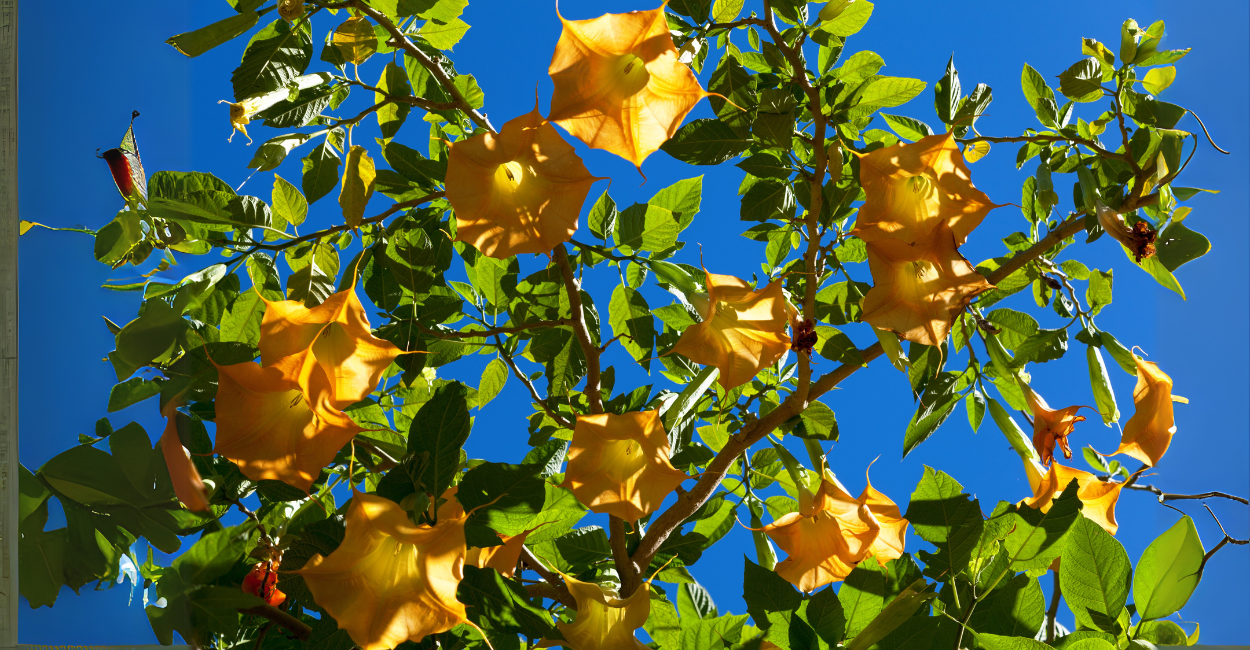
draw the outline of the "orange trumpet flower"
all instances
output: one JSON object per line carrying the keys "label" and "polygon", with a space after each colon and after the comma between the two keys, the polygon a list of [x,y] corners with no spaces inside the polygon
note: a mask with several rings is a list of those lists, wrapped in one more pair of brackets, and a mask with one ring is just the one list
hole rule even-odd
{"label": "orange trumpet flower", "polygon": [[466,564],[480,568],[492,568],[505,578],[513,578],[527,535],[534,531],[530,530],[513,536],[498,535],[504,544],[496,546],[483,548],[477,547],[469,547],[466,556]]}
{"label": "orange trumpet flower", "polygon": [[568,463],[563,487],[570,489],[578,499],[592,511],[612,515],[632,523],[656,510],[668,494],[689,477],[672,466],[669,460],[670,446],[658,411],[629,412],[623,415],[601,414],[578,416],[568,454]]}
{"label": "orange trumpet flower", "polygon": [[1061,409],[1051,409],[1043,398],[1037,394],[1026,384],[1022,383],[1026,400],[1032,414],[1034,430],[1033,437],[1033,445],[1039,456],[1043,465],[1050,465],[1054,460],[1054,453],[1056,445],[1060,447],[1066,460],[1073,455],[1067,438],[1078,422],[1085,421],[1086,417],[1075,415],[1080,408],[1091,408],[1087,406],[1072,406]]}
{"label": "orange trumpet flower", "polygon": [[1160,370],[1156,364],[1136,357],[1138,380],[1133,392],[1135,413],[1124,425],[1120,447],[1112,454],[1126,454],[1152,467],[1156,465],[1167,450],[1176,431],[1173,407],[1172,389],[1173,385],[1171,378]]}
{"label": "orange trumpet flower", "polygon": [[339,450],[361,430],[351,419],[333,406],[331,383],[311,355],[304,353],[283,358],[276,366],[265,367],[249,362],[217,367],[219,375],[216,409],[217,438],[215,452],[236,463],[244,475],[253,480],[271,479],[279,480],[307,492],[324,466],[330,463]]}
{"label": "orange trumpet flower", "polygon": [[176,410],[178,403],[171,399],[162,410],[162,414],[167,418],[167,423],[159,443],[171,478],[171,482],[178,500],[192,512],[209,512],[209,507],[207,489],[187,450],[182,444],[177,429],[177,420],[180,415]]}
{"label": "orange trumpet flower", "polygon": [[556,622],[556,626],[565,638],[564,642],[552,642],[551,645],[563,645],[576,650],[645,650],[649,647],[639,642],[634,635],[636,629],[644,625],[650,614],[650,582],[646,583],[628,598],[621,599],[606,595],[600,585],[583,582],[565,575],[564,580],[577,605],[576,619],[571,623]]}
{"label": "orange trumpet flower", "polygon": [[991,209],[998,206],[972,184],[969,170],[952,134],[947,133],[925,137],[912,144],[898,144],[859,155],[860,179],[866,195],[865,203],[859,210],[853,234],[868,242],[892,239],[923,247],[928,246],[940,227],[945,225],[954,234],[956,246],[961,245]]}
{"label": "orange trumpet flower", "polygon": [[577,228],[578,217],[591,185],[600,178],[591,175],[573,149],[541,115],[536,107],[534,111],[505,123],[499,134],[482,133],[451,145],[446,176],[446,195],[456,214],[456,240],[469,243],[487,256],[500,259],[525,253],[545,254],[572,237]]}
{"label": "orange trumpet flower", "polygon": [[929,246],[911,246],[899,240],[883,239],[867,244],[868,261],[875,284],[865,297],[863,304],[863,320],[880,329],[892,331],[902,339],[925,345],[938,346],[947,336],[953,321],[976,295],[993,288],[956,249],[954,236],[948,228],[941,227]]}
{"label": "orange trumpet flower", "polygon": [[711,94],[704,91],[692,70],[680,61],[662,7],[654,10],[604,15],[594,19],[570,21],[560,16],[563,30],[549,67],[554,86],[549,119],[591,147],[606,150],[628,160],[640,169],[645,158],[673,136],[681,122],[700,99]]}
{"label": "orange trumpet flower", "polygon": [[456,599],[457,586],[462,579],[466,551],[464,529],[467,516],[453,498],[438,511],[438,524],[413,525],[404,509],[392,501],[369,493],[355,493],[346,517],[344,541],[329,556],[313,555],[301,569],[291,572],[302,576],[318,605],[324,608],[363,650],[390,649],[405,641],[419,642],[430,634],[444,632],[467,621],[465,606]]}
{"label": "orange trumpet flower", "polygon": [[858,499],[852,497],[831,472],[826,469],[820,485],[815,494],[800,500],[800,510],[784,515],[762,529],[789,555],[775,569],[779,575],[803,591],[811,592],[833,582],[845,579],[857,564],[870,555],[882,564],[901,556],[904,549],[907,522],[894,502],[868,484]]}
{"label": "orange trumpet flower", "polygon": [[1031,460],[1025,460],[1026,471],[1034,496],[1020,502],[1024,505],[1046,512],[1051,508],[1054,499],[1075,479],[1078,484],[1078,497],[1083,505],[1082,514],[1114,535],[1118,529],[1114,509],[1123,486],[1122,483],[1101,481],[1093,474],[1053,463],[1048,470]]}
{"label": "orange trumpet flower", "polygon": [[781,279],[755,291],[744,281],[733,276],[707,273],[707,298],[696,297],[693,301],[704,320],[687,328],[670,352],[680,354],[697,363],[714,366],[719,370],[718,381],[723,388],[731,389],[748,382],[763,369],[774,363],[790,349],[791,339],[786,329],[798,313],[783,294]]}
{"label": "orange trumpet flower", "polygon": [[364,308],[352,288],[333,294],[317,307],[308,308],[298,301],[266,302],[266,310],[262,319],[259,346],[263,366],[271,367],[292,355],[310,350],[323,374],[330,379],[329,404],[336,409],[343,409],[366,398],[377,386],[385,370],[402,351],[392,343],[373,336]]}

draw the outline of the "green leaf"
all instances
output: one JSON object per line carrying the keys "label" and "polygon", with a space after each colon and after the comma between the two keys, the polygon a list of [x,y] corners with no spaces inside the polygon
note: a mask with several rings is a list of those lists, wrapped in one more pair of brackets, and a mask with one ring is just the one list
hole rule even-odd
{"label": "green leaf", "polygon": [[879,115],[883,118],[892,130],[905,140],[914,141],[933,134],[932,128],[923,122],[909,117],[880,113]]}
{"label": "green leaf", "polygon": [[788,180],[793,172],[781,159],[770,153],[757,153],[734,165],[754,176],[762,178],[771,178],[783,180]]}
{"label": "green leaf", "polygon": [[115,385],[110,391],[108,403],[108,412],[114,412],[145,400],[160,393],[161,389],[160,382],[139,377],[135,377]]}
{"label": "green leaf", "polygon": [[834,69],[831,73],[833,77],[849,85],[856,85],[861,82],[876,74],[886,64],[881,56],[874,52],[868,51],[862,51],[851,56],[838,68]]}
{"label": "green leaf", "polygon": [[[1138,266],[1151,275],[1162,286],[1175,292],[1184,299],[1186,294],[1176,278],[1159,257],[1160,256],[1157,255],[1142,259]],[[1127,248],[1120,246],[1131,260],[1133,255]]]}
{"label": "green leaf", "polygon": [[1092,102],[1100,100],[1103,96],[1102,82],[1103,74],[1102,66],[1098,59],[1090,57],[1075,64],[1059,75],[1060,83],[1060,91],[1066,96],[1076,102]]}
{"label": "green leaf", "polygon": [[529,638],[550,638],[554,631],[550,617],[545,610],[534,605],[520,582],[505,579],[493,569],[481,569],[471,566],[464,566],[464,576],[457,588],[457,598],[467,605],[470,619],[493,637],[497,634],[522,634]]}
{"label": "green leaf", "polygon": [[[937,594],[928,591],[928,584],[922,579],[918,579],[904,590],[885,607],[880,612],[870,623],[845,646],[846,650],[866,650],[889,635],[910,619],[921,606]],[[900,647],[914,647],[914,644],[906,644]]]}
{"label": "green leaf", "polygon": [[618,340],[631,355],[645,370],[649,370],[650,361],[654,351],[655,325],[651,310],[641,292],[624,285],[618,285],[613,291],[609,308],[609,320],[614,336],[622,337]]}
{"label": "green leaf", "polygon": [[587,219],[587,225],[595,236],[605,241],[612,236],[618,216],[615,202],[605,191],[591,209]]}
{"label": "green leaf", "polygon": [[837,17],[820,23],[819,29],[835,36],[844,37],[850,36],[860,31],[866,24],[872,14],[874,5],[867,0],[857,0],[845,8]]}
{"label": "green leaf", "polygon": [[1156,68],[1148,71],[1140,81],[1145,89],[1153,95],[1157,95],[1162,92],[1172,84],[1176,76],[1176,70],[1174,66],[1170,66],[1162,68]]}
{"label": "green leaf", "polygon": [[478,407],[481,408],[494,399],[502,390],[506,384],[509,374],[508,366],[502,359],[497,358],[488,363],[483,371],[478,391]]}
{"label": "green leaf", "polygon": [[254,36],[245,49],[240,66],[232,73],[232,79],[235,101],[239,102],[246,98],[283,88],[296,77],[303,74],[312,58],[311,25],[306,21],[300,22],[295,29],[283,19],[277,19]]}
{"label": "green leaf", "polygon": [[958,385],[961,374],[950,372],[942,372],[929,382],[920,398],[916,411],[906,429],[904,436],[903,457],[907,456],[912,450],[931,436],[951,414],[961,398]]}
{"label": "green leaf", "polygon": [[1086,299],[1090,306],[1093,314],[1097,314],[1104,307],[1112,303],[1113,275],[1113,269],[1103,272],[1095,268],[1089,277],[1089,283],[1086,293]]}
{"label": "green leaf", "polygon": [[985,397],[975,388],[969,392],[965,398],[965,404],[971,429],[976,434],[983,419],[986,407]]}
{"label": "green leaf", "polygon": [[427,492],[434,495],[441,495],[451,484],[454,476],[459,468],[461,448],[469,436],[472,420],[469,414],[466,386],[459,382],[451,382],[438,388],[430,400],[420,408],[413,420],[408,439],[408,451],[415,453],[427,452],[429,456],[421,477]]}
{"label": "green leaf", "polygon": [[1016,350],[1030,337],[1036,334],[1039,330],[1039,325],[1036,319],[1026,313],[1004,308],[992,310],[985,318],[994,325],[999,331],[996,336],[1003,346],[1010,350]]}
{"label": "green leaf", "polygon": [[540,465],[517,465],[487,462],[479,465],[463,475],[456,497],[457,501],[468,511],[477,510],[471,517],[471,522],[487,526],[505,535],[517,535],[534,527],[531,522],[545,507],[546,493],[539,473],[544,467]]}
{"label": "green leaf", "polygon": [[1012,518],[1014,528],[1003,541],[1003,548],[1009,560],[1009,566],[1012,570],[1023,571],[1047,568],[1064,550],[1068,533],[1078,519],[1082,505],[1077,495],[1078,487],[1074,479],[1053,502],[1050,509],[1045,513],[1022,504],[999,516]]}
{"label": "green leaf", "polygon": [[744,568],[743,597],[752,618],[757,621],[769,620],[767,612],[785,612],[797,609],[802,601],[802,596],[792,585],[773,571],[765,569],[744,557]]}
{"label": "green leaf", "polygon": [[1031,444],[1030,439],[1001,404],[994,398],[989,398],[989,410],[992,418],[1003,433],[1012,447],[1021,458],[1026,461],[1037,459],[1037,455]]}
{"label": "green leaf", "polygon": [[796,198],[792,188],[788,182],[767,179],[754,183],[742,197],[740,214],[740,218],[745,221],[766,221],[770,219],[786,220],[793,217],[797,210]]}
{"label": "green leaf", "polygon": [[673,247],[681,231],[681,226],[676,215],[672,211],[656,205],[648,204],[634,204],[619,214],[614,237],[618,246],[626,247],[638,251],[658,252]]}
{"label": "green leaf", "polygon": [[341,160],[328,138],[315,148],[302,160],[303,164],[302,188],[308,202],[315,202],[326,195],[338,185],[340,175],[339,170]]}
{"label": "green leaf", "polygon": [[839,590],[838,596],[846,619],[846,638],[854,638],[872,622],[885,606],[885,577],[874,559],[869,558],[852,570]]}
{"label": "green leaf", "polygon": [[1133,596],[1138,615],[1145,620],[1160,619],[1180,610],[1189,599],[1200,580],[1205,551],[1192,520],[1189,516],[1184,516],[1174,525],[1157,538],[1146,548],[1138,562],[1133,582]]}
{"label": "green leaf", "polygon": [[962,486],[947,474],[926,466],[923,477],[912,494],[905,518],[910,521],[917,534],[937,547],[937,553],[920,556],[926,565],[926,574],[935,579],[948,581],[967,567],[984,525],[978,501],[962,491]]}
{"label": "green leaf", "polygon": [[812,401],[805,410],[800,413],[800,425],[792,433],[797,437],[807,439],[833,441],[837,441],[839,432],[835,414],[827,405],[818,401]]}
{"label": "green leaf", "polygon": [[1082,517],[1077,521],[1070,534],[1060,566],[1060,581],[1063,597],[1081,624],[1116,633],[1116,619],[1127,600],[1131,582],[1132,564],[1124,548],[1114,537],[1088,518]]}
{"label": "green leaf", "polygon": [[[864,90],[859,98],[859,105],[883,107],[897,107],[909,101],[921,93],[927,87],[927,83],[918,79],[882,76],[872,81]],[[866,0],[856,0],[861,2]]]}
{"label": "green leaf", "polygon": [[708,98],[713,110],[719,118],[741,137],[749,137],[758,106],[756,91],[758,77],[750,74],[734,56],[724,56],[720,64],[713,73],[708,84],[708,91],[724,97],[714,96]]}
{"label": "green leaf", "polygon": [[196,57],[246,32],[258,23],[259,15],[254,11],[245,11],[196,30],[171,37],[165,41],[187,57]]}
{"label": "green leaf", "polygon": [[1118,421],[1120,416],[1117,403],[1108,372],[1099,348],[1090,344],[1087,348],[1087,362],[1092,391],[1095,397],[1095,402],[1105,424],[1109,426],[1114,422]]}
{"label": "green leaf", "polygon": [[662,150],[679,160],[694,165],[715,165],[738,156],[751,144],[751,140],[742,138],[728,125],[717,119],[697,119],[682,127],[668,140],[661,146]]}
{"label": "green leaf", "polygon": [[424,188],[432,188],[443,183],[447,167],[447,160],[428,160],[421,153],[402,144],[393,141],[386,144],[383,150],[384,157],[388,164],[397,172],[410,181]]}
{"label": "green leaf", "polygon": [[1054,93],[1040,73],[1026,63],[1023,70],[1021,81],[1024,94],[1029,104],[1035,111],[1040,121],[1046,126],[1053,128],[1058,128],[1059,115]]}
{"label": "green leaf", "polygon": [[430,20],[421,27],[419,34],[422,37],[434,47],[440,50],[450,50],[460,41],[470,28],[468,24],[458,18],[445,22]]}
{"label": "green leaf", "polygon": [[1211,249],[1211,243],[1205,236],[1188,228],[1185,224],[1174,221],[1160,233],[1156,242],[1157,253],[1156,257],[1165,269],[1172,272],[1184,264],[1205,255]]}
{"label": "green leaf", "polygon": [[141,367],[166,354],[175,346],[178,337],[186,328],[186,323],[177,312],[164,301],[158,298],[145,301],[140,316],[126,325],[116,335],[116,353],[121,360],[134,367]]}
{"label": "green leaf", "polygon": [[183,591],[169,591],[167,585],[176,584],[183,589],[189,589],[197,585],[208,584],[225,574],[244,559],[249,539],[255,530],[255,524],[249,521],[243,524],[206,534],[174,561],[172,567],[178,573],[179,581],[170,581],[163,579],[157,583],[161,596],[172,599]]}
{"label": "green leaf", "polygon": [[1191,638],[1179,624],[1169,620],[1141,621],[1136,627],[1134,637],[1148,641],[1158,646],[1186,646],[1193,645],[1197,640],[1197,631]]}
{"label": "green leaf", "polygon": [[957,71],[954,65],[952,55],[949,61],[943,78],[936,83],[934,88],[935,96],[935,108],[940,119],[947,124],[951,124],[958,110],[961,98],[961,89]]}
{"label": "green leaf", "polygon": [[1031,638],[1016,636],[1009,636],[990,634],[983,634],[977,633],[976,638],[979,645],[986,650],[1050,650],[1051,646]]}
{"label": "green leaf", "polygon": [[[411,96],[412,90],[406,72],[402,67],[392,62],[388,62],[385,66],[377,84],[382,93],[375,92],[374,97],[375,104],[383,102],[387,96],[404,97]],[[399,102],[391,102],[379,108],[375,113],[379,124],[383,139],[388,140],[394,137],[405,121],[411,108],[407,103]]]}

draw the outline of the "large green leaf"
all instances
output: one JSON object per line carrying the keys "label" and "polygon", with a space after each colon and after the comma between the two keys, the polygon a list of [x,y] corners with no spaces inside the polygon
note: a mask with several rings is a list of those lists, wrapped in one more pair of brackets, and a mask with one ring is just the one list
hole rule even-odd
{"label": "large green leaf", "polygon": [[543,481],[539,475],[543,465],[516,465],[490,462],[479,465],[463,475],[456,496],[457,501],[468,511],[475,511],[470,519],[470,523],[484,525],[504,535],[517,535],[533,528],[534,518],[544,509],[546,494]]}
{"label": "large green leaf", "polygon": [[550,638],[554,630],[550,617],[541,607],[536,607],[530,600],[523,586],[517,581],[506,580],[493,569],[481,569],[471,566],[464,566],[464,577],[457,587],[457,598],[467,605],[470,619],[492,637],[496,634],[522,634],[529,638]]}
{"label": "large green leaf", "polygon": [[421,478],[427,492],[433,495],[440,495],[451,485],[454,475],[459,470],[461,450],[470,433],[472,419],[469,414],[466,386],[459,382],[451,382],[437,389],[431,399],[420,408],[412,422],[408,437],[408,451],[415,453],[427,452],[429,456]]}
{"label": "large green leaf", "polygon": [[942,372],[929,382],[920,398],[916,411],[908,425],[904,435],[903,456],[905,457],[920,444],[929,438],[947,419],[959,403],[961,396],[961,373]]}
{"label": "large green leaf", "polygon": [[614,289],[609,307],[609,320],[614,336],[620,337],[620,342],[631,355],[645,370],[649,370],[650,361],[654,351],[655,329],[654,319],[647,303],[640,291],[622,284]]}
{"label": "large green leaf", "polygon": [[662,150],[679,160],[694,165],[715,165],[738,156],[750,145],[751,141],[740,136],[727,124],[717,119],[699,119],[686,124],[661,146]]}
{"label": "large green leaf", "polygon": [[249,10],[224,19],[193,31],[173,36],[166,40],[167,44],[171,45],[181,53],[189,57],[196,57],[244,33],[253,27],[258,21],[259,17],[257,13]]}
{"label": "large green leaf", "polygon": [[1184,516],[1174,525],[1157,538],[1146,548],[1138,562],[1133,582],[1133,597],[1138,615],[1147,620],[1162,618],[1180,610],[1189,599],[1201,578],[1201,570],[1205,551],[1192,520],[1189,516]]}
{"label": "large green leaf", "polygon": [[1078,520],[1070,534],[1060,567],[1060,581],[1063,597],[1081,624],[1116,633],[1115,622],[1127,599],[1131,582],[1132,566],[1126,551],[1114,537],[1088,518],[1083,517]]}
{"label": "large green leaf", "polygon": [[944,472],[925,467],[924,475],[913,493],[905,516],[921,538],[935,545],[938,551],[932,554],[926,553],[920,557],[926,565],[926,574],[935,579],[948,581],[967,567],[981,534],[984,524],[978,501],[963,492],[960,484]]}
{"label": "large green leaf", "polygon": [[254,35],[244,52],[241,64],[233,73],[231,78],[236,103],[255,95],[280,89],[297,76],[303,74],[309,63],[313,52],[310,23],[301,20],[294,28],[284,20],[278,19]]}
{"label": "large green leaf", "polygon": [[309,203],[314,202],[323,197],[336,187],[339,181],[339,167],[341,163],[340,157],[327,138],[322,144],[316,147],[303,159],[302,189]]}
{"label": "large green leaf", "polygon": [[1047,568],[1063,552],[1068,532],[1078,519],[1082,505],[1077,495],[1078,487],[1074,479],[1051,504],[1050,509],[1045,513],[1022,504],[999,516],[1010,517],[1015,526],[1002,542],[1011,570],[1023,571]]}

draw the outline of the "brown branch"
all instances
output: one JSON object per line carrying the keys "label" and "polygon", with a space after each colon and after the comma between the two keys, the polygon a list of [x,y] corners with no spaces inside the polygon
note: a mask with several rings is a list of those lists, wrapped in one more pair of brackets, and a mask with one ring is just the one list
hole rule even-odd
{"label": "brown branch", "polygon": [[1243,540],[1235,538],[1229,535],[1218,518],[1210,508],[1204,503],[1204,507],[1216,522],[1224,537],[1218,544],[1205,554],[1198,570],[1199,578],[1208,562],[1220,548],[1230,543],[1236,545],[1245,545],[1250,544],[1250,539]]}
{"label": "brown branch", "polygon": [[727,23],[709,23],[706,30],[709,32],[713,30],[724,29],[729,30],[740,27],[752,25],[757,26],[766,26],[764,19],[754,18],[747,18]]}
{"label": "brown branch", "polygon": [[623,520],[615,516],[609,516],[610,543],[615,564],[617,568],[621,583],[621,593],[627,597],[635,591],[641,584],[640,575],[641,567],[635,564],[628,552],[625,526]]}
{"label": "brown branch", "polygon": [[406,54],[414,58],[437,79],[440,84],[452,97],[457,108],[463,112],[475,123],[493,133],[497,133],[486,117],[471,106],[460,91],[439,65],[432,60],[418,47],[384,14],[360,0],[353,0],[343,6],[349,6],[368,16],[384,28],[391,36],[387,44],[404,50]]}
{"label": "brown branch", "polygon": [[349,85],[356,86],[383,96],[387,101],[405,103],[422,109],[428,112],[457,109],[461,106],[456,102],[435,102],[409,95],[403,96],[391,94],[377,87],[359,81],[344,77],[336,77],[341,81]]}
{"label": "brown branch", "polygon": [[438,330],[426,328],[418,325],[418,329],[424,334],[433,338],[445,340],[458,340],[466,338],[489,337],[501,334],[511,334],[538,328],[573,325],[569,318],[556,320],[540,321],[513,326],[499,327],[483,330],[476,330],[456,332],[442,332]]}
{"label": "brown branch", "polygon": [[312,629],[302,621],[286,612],[267,604],[263,604],[250,608],[238,609],[241,613],[260,616],[289,631],[295,639],[303,641],[311,637]]}
{"label": "brown branch", "polygon": [[[252,245],[250,250],[245,252],[249,254],[258,250],[282,250],[301,243],[321,238],[339,232],[353,230],[352,226],[344,224],[309,234],[278,244],[257,243]],[[445,193],[440,191],[407,201],[397,203],[378,215],[362,220],[360,225],[378,223],[382,221],[403,209],[414,207],[435,199],[443,197]]]}
{"label": "brown branch", "polygon": [[1146,484],[1126,483],[1122,487],[1126,489],[1145,491],[1151,492],[1157,496],[1160,503],[1165,503],[1169,501],[1184,500],[1198,500],[1212,498],[1223,498],[1235,501],[1244,504],[1250,505],[1250,500],[1239,496],[1217,491],[1211,491],[1198,494],[1185,494],[1167,493],[1152,485]]}
{"label": "brown branch", "polygon": [[1127,161],[1127,155],[1112,152],[1100,146],[1096,141],[1084,138],[1041,134],[1029,136],[998,137],[982,136],[956,140],[961,143],[989,142],[994,143],[1039,142],[1071,142],[1082,145],[1096,152],[1103,157]]}
{"label": "brown branch", "polygon": [[554,260],[560,268],[569,300],[574,332],[583,350],[587,364],[586,386],[584,392],[588,399],[591,412],[596,414],[604,412],[600,384],[601,375],[600,350],[592,341],[586,322],[580,294],[580,288],[568,259],[564,245],[560,244],[553,251]]}
{"label": "brown branch", "polygon": [[570,608],[576,608],[576,601],[572,596],[562,578],[557,574],[546,567],[541,560],[537,558],[529,548],[523,546],[520,558],[526,568],[532,570],[547,582],[556,592],[555,596],[545,596],[561,603]]}
{"label": "brown branch", "polygon": [[500,337],[496,333],[495,338],[497,348],[500,355],[516,377],[526,386],[531,395],[533,402],[539,405],[547,415],[563,428],[572,429],[573,424],[556,412],[548,405],[546,400],[541,397],[527,375],[522,372],[511,356],[506,352]]}

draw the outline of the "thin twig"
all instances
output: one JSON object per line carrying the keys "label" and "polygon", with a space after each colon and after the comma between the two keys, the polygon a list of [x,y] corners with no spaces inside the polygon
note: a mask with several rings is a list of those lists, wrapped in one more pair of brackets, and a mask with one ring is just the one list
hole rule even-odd
{"label": "thin twig", "polygon": [[1053,642],[1056,636],[1056,622],[1061,595],[1061,589],[1059,573],[1053,570],[1053,587],[1051,601],[1047,615],[1046,640],[1048,644]]}
{"label": "thin twig", "polygon": [[1038,135],[1002,137],[982,136],[956,140],[961,143],[987,142],[992,143],[1041,142],[1071,142],[1082,145],[1096,152],[1103,157],[1119,160],[1127,161],[1127,155],[1112,152],[1100,146],[1096,141],[1083,138],[1057,135],[1037,134]]}
{"label": "thin twig", "polygon": [[286,612],[267,604],[263,604],[254,607],[239,609],[241,613],[260,616],[289,631],[295,639],[303,641],[311,637],[312,629],[302,621]]}
{"label": "thin twig", "polygon": [[1150,492],[1156,495],[1160,503],[1165,503],[1169,501],[1182,500],[1189,500],[1213,498],[1222,498],[1229,499],[1244,504],[1250,505],[1250,500],[1239,496],[1217,491],[1213,491],[1196,494],[1183,494],[1167,493],[1152,485],[1144,484],[1130,484],[1126,483],[1123,487],[1127,489],[1146,491]]}
{"label": "thin twig", "polygon": [[483,330],[478,330],[454,332],[445,332],[420,326],[417,327],[422,333],[433,338],[445,340],[457,340],[467,338],[482,338],[494,336],[500,334],[511,334],[529,330],[547,327],[568,326],[573,325],[570,319],[559,319],[555,320],[541,321],[512,326],[499,327]]}
{"label": "thin twig", "polygon": [[515,376],[526,386],[531,395],[533,402],[540,406],[546,413],[550,417],[562,427],[568,429],[573,429],[573,424],[563,417],[549,406],[546,400],[541,397],[532,383],[516,364],[511,355],[506,352],[500,337],[496,333],[495,338],[498,351]]}
{"label": "thin twig", "polygon": [[543,562],[534,555],[529,547],[523,547],[520,558],[526,567],[534,571],[555,589],[557,595],[554,599],[568,607],[576,608],[576,601],[572,596],[563,580],[559,575],[547,568]]}
{"label": "thin twig", "polygon": [[[353,229],[351,225],[344,224],[305,235],[279,244],[255,243],[243,254],[249,254],[258,250],[282,250],[301,243],[321,238],[333,234]],[[360,225],[377,223],[382,221],[403,209],[414,207],[433,200],[444,197],[445,193],[440,191],[403,202],[396,203],[383,212],[373,217],[367,218],[361,221]]]}

